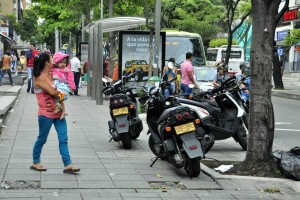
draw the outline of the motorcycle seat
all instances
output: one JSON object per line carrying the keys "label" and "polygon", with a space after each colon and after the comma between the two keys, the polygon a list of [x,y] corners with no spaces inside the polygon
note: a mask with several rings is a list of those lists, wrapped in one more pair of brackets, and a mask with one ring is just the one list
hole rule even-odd
{"label": "motorcycle seat", "polygon": [[159,124],[164,121],[170,116],[170,112],[177,110],[182,110],[186,108],[186,106],[180,106],[182,105],[178,106],[177,106],[169,108],[163,111],[162,115],[160,116],[158,120],[158,124]]}
{"label": "motorcycle seat", "polygon": [[221,111],[219,107],[220,106],[216,106],[217,104],[217,103],[212,101],[212,103],[208,103],[207,100],[205,103],[204,101],[202,102],[195,101],[186,99],[178,98],[178,101],[181,103],[187,104],[203,108],[207,110],[211,115],[218,113],[222,112]]}

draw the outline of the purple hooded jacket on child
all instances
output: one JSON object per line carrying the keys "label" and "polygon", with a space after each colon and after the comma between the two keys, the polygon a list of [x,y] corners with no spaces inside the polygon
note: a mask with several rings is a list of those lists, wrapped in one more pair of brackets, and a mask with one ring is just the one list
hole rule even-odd
{"label": "purple hooded jacket on child", "polygon": [[[70,87],[72,90],[76,90],[76,86],[74,80],[74,75],[70,68],[70,64],[69,62],[68,66],[63,69],[57,68],[59,67],[53,67],[52,71],[52,75],[54,79],[58,79],[61,81],[59,82],[67,83]],[[69,56],[70,55],[66,54],[60,52],[56,52],[53,57],[54,63],[55,66],[57,66],[57,64],[65,58],[69,58]]]}

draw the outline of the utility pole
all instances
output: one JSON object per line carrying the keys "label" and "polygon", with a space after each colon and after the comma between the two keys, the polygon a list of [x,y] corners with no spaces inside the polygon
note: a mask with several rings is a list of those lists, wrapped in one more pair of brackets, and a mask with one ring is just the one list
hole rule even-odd
{"label": "utility pole", "polygon": [[101,0],[101,6],[100,4],[101,8],[101,19],[103,19],[103,0]]}
{"label": "utility pole", "polygon": [[59,42],[59,32],[57,28],[55,30],[55,52],[58,52],[59,50],[59,45],[60,47]]}
{"label": "utility pole", "polygon": [[154,58],[154,66],[156,66],[156,69],[154,71],[154,75],[158,75],[159,70],[161,70],[161,62],[159,62],[159,58],[160,52],[159,52],[161,44],[160,43],[160,28],[161,10],[161,0],[156,0],[155,18],[155,41]]}
{"label": "utility pole", "polygon": [[86,15],[82,14],[82,24],[81,28],[82,26],[81,30],[82,28],[82,32],[81,41],[84,42],[85,42],[85,29],[84,31],[85,23],[85,16]]}

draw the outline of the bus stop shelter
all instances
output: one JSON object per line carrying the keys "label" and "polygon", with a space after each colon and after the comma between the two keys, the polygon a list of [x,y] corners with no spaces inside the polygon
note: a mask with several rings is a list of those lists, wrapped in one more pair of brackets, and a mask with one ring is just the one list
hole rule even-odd
{"label": "bus stop shelter", "polygon": [[93,101],[96,100],[96,105],[103,105],[103,95],[101,92],[103,88],[103,83],[102,79],[103,75],[103,33],[108,32],[123,30],[129,29],[137,27],[146,23],[146,19],[139,17],[115,17],[109,18],[99,20],[92,23],[86,26],[86,30],[89,34],[89,38],[88,61],[89,65],[88,70],[88,76],[87,95],[91,97]]}

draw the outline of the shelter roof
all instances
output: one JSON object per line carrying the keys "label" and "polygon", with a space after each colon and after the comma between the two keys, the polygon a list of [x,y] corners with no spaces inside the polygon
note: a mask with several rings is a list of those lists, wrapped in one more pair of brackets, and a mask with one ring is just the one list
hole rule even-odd
{"label": "shelter roof", "polygon": [[96,21],[89,24],[85,27],[86,31],[88,32],[93,29],[95,25],[101,24],[102,28],[102,32],[110,32],[115,31],[128,29],[137,27],[146,23],[146,19],[141,17],[129,17],[125,16],[127,17],[116,17],[101,19]]}

